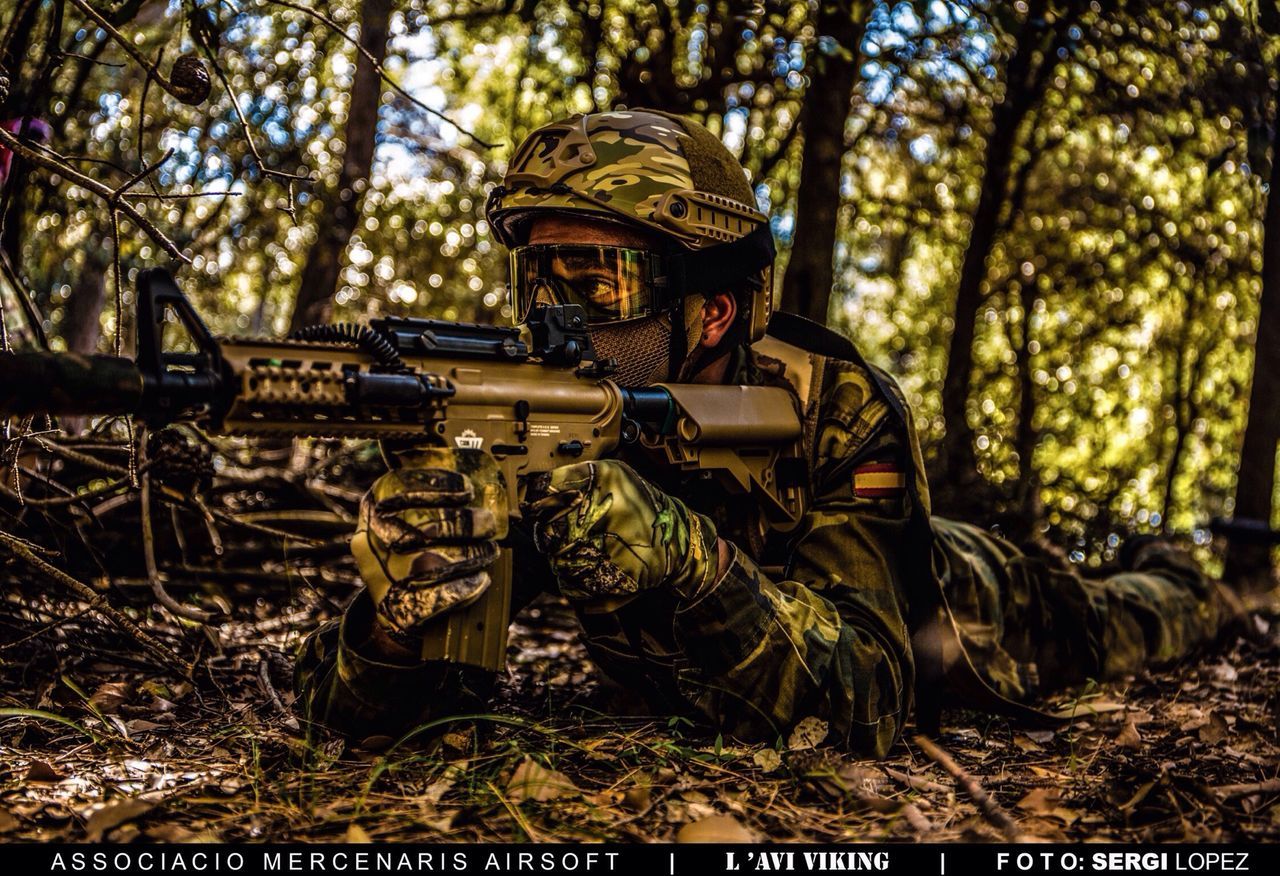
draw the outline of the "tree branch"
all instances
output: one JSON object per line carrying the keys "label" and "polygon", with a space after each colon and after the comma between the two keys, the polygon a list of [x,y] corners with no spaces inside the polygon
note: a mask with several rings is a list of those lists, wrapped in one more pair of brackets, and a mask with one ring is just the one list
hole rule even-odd
{"label": "tree branch", "polygon": [[190,263],[190,259],[178,249],[174,243],[124,198],[125,193],[117,191],[75,170],[60,157],[52,158],[32,148],[4,129],[0,127],[0,144],[33,163],[62,176],[73,183],[89,190],[106,201],[109,207],[122,213],[149,236],[172,257],[185,263]]}

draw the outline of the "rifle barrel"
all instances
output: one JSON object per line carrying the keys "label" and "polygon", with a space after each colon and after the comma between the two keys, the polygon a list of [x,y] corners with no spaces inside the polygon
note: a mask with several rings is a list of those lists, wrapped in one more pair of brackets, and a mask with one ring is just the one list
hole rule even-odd
{"label": "rifle barrel", "polygon": [[143,377],[131,359],[111,356],[45,352],[0,353],[0,415],[19,416],[42,414],[87,416],[133,414],[139,410],[143,394]]}

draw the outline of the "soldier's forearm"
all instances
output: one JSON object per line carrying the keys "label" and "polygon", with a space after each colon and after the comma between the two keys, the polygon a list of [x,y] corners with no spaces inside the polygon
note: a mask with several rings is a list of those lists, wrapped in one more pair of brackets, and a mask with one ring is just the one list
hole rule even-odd
{"label": "soldier's forearm", "polygon": [[676,634],[710,689],[736,692],[741,699],[739,716],[755,723],[767,720],[759,732],[779,734],[800,718],[815,714],[829,721],[833,734],[857,751],[882,757],[901,730],[910,701],[910,666],[901,663],[897,649],[879,625],[865,617],[845,618],[835,604],[805,583],[793,580],[774,581],[740,550],[730,543],[731,559],[715,588],[681,606],[676,615]]}

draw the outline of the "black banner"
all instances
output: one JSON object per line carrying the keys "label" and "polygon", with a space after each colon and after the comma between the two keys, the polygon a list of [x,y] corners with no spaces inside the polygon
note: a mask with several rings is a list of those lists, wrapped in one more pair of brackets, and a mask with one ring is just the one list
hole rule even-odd
{"label": "black banner", "polygon": [[4,852],[6,869],[12,873],[201,874],[464,874],[471,876],[530,874],[642,874],[646,876],[721,876],[769,873],[805,874],[858,873],[930,876],[1082,874],[1161,873],[1280,873],[1280,857],[1275,846],[1050,844],[1018,845],[949,844],[751,845],[466,845],[462,844],[316,845],[100,846],[55,844],[6,845]]}

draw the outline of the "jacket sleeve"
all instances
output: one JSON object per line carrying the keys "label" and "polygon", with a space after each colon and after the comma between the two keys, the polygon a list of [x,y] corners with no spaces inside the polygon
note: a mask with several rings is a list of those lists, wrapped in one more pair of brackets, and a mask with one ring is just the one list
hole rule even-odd
{"label": "jacket sleeve", "polygon": [[882,757],[901,733],[910,708],[914,673],[907,626],[903,563],[910,539],[910,498],[905,486],[918,461],[910,424],[897,419],[860,372],[838,372],[820,406],[815,447],[814,499],[792,548],[784,580],[771,580],[735,545],[732,563],[714,590],[676,612],[676,633],[697,669],[695,681],[705,689],[694,701],[721,721],[769,739],[809,715],[828,721],[831,735],[855,752]]}

